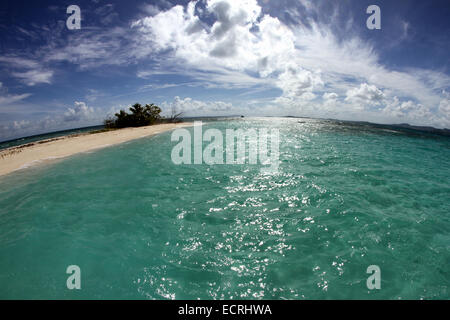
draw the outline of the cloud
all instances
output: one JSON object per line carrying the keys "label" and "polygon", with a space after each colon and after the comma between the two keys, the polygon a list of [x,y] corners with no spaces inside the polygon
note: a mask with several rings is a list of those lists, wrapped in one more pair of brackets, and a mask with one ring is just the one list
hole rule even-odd
{"label": "cloud", "polygon": [[169,1],[165,0],[157,0],[159,1],[154,1],[153,0],[151,4],[146,3],[140,6],[140,9],[146,14],[153,16],[157,14],[164,9],[166,9],[172,7],[172,5]]}
{"label": "cloud", "polygon": [[69,122],[85,120],[91,120],[94,114],[94,109],[91,107],[89,107],[85,104],[87,103],[75,101],[74,106],[73,108],[68,108],[66,112],[64,114],[64,121]]}
{"label": "cloud", "polygon": [[408,37],[408,33],[410,28],[410,23],[406,21],[400,21],[403,33],[401,38],[402,40],[407,38]]}
{"label": "cloud", "polygon": [[[262,86],[282,89],[282,96],[274,100],[282,108],[288,105],[292,108],[296,103],[300,106],[299,111],[304,110],[302,102],[314,100],[316,111],[320,113],[321,106],[328,112],[334,103],[336,110],[359,110],[367,106],[381,106],[397,96],[403,101],[414,101],[430,110],[438,106],[443,97],[438,93],[450,85],[449,77],[436,71],[419,69],[397,70],[390,69],[381,63],[376,49],[368,42],[351,33],[342,39],[337,36],[330,27],[311,18],[306,25],[287,26],[276,17],[264,14],[256,1],[206,0],[205,10],[212,21],[207,23],[198,12],[199,3],[191,2],[185,7],[179,5],[159,12],[155,15],[137,20],[131,26],[138,31],[144,51],[151,57],[163,55],[168,58],[167,65],[178,66],[179,73],[203,81],[207,80],[224,88]],[[426,123],[434,122],[422,108],[418,107],[409,110]],[[314,11],[315,3],[304,0],[302,5],[309,11]],[[339,101],[338,96],[332,99],[324,94],[330,91],[346,99]]]}
{"label": "cloud", "polygon": [[57,119],[49,117],[46,117],[42,119],[26,120],[15,120],[9,123],[5,124],[0,124],[0,141],[3,141],[13,139],[20,137],[32,135],[56,130],[61,128],[57,126],[61,123]]}
{"label": "cloud", "polygon": [[39,63],[31,59],[26,59],[21,57],[13,56],[0,56],[0,64],[3,64],[5,68],[10,70],[11,75],[27,85],[32,86],[43,83],[50,84],[53,76],[53,71],[49,70],[45,68]]}
{"label": "cloud", "polygon": [[12,104],[19,101],[23,100],[32,95],[28,93],[24,94],[16,95],[3,95],[5,96],[0,95],[0,106]]}
{"label": "cloud", "polygon": [[37,84],[44,83],[50,84],[53,76],[53,72],[51,71],[39,70],[29,70],[31,71],[21,72],[13,72],[12,75],[17,78],[24,83],[29,86],[33,86]]}
{"label": "cloud", "polygon": [[20,121],[14,121],[13,124],[13,129],[16,130],[21,130],[30,126],[30,121],[22,120]]}
{"label": "cloud", "polygon": [[444,115],[450,116],[450,98],[448,97],[444,98],[446,99],[441,100],[439,107],[439,112]]}
{"label": "cloud", "polygon": [[406,101],[401,101],[395,96],[391,101],[390,100],[382,110],[383,113],[387,115],[392,119],[398,119],[398,121],[405,122],[412,124],[419,125],[423,124],[423,118],[428,119],[433,123],[444,127],[450,125],[448,114],[446,115],[446,119],[435,113],[428,107],[410,100]]}
{"label": "cloud", "polygon": [[197,100],[187,97],[183,99],[177,96],[176,96],[172,102],[162,102],[161,106],[165,113],[169,113],[173,109],[176,113],[181,112],[186,116],[207,115],[214,115],[222,113],[227,113],[233,110],[233,104],[220,101],[205,102]]}
{"label": "cloud", "polygon": [[8,64],[18,68],[32,69],[36,69],[40,67],[40,64],[30,59],[23,58],[15,56],[0,56],[0,63]]}
{"label": "cloud", "polygon": [[142,10],[143,10],[148,14],[151,16],[153,16],[159,13],[160,11],[160,10],[156,5],[150,4],[144,4],[146,5],[142,6]]}
{"label": "cloud", "polygon": [[23,100],[27,98],[32,95],[30,93],[18,94],[8,94],[8,91],[6,87],[4,87],[2,82],[0,82],[0,106],[3,106],[10,105]]}
{"label": "cloud", "polygon": [[253,44],[258,44],[257,38],[249,31],[259,14],[260,8],[255,1],[207,1],[206,11],[217,19],[211,27],[201,21],[199,16],[195,14],[195,2],[189,3],[186,10],[181,6],[175,6],[154,16],[138,20],[131,25],[138,33],[142,45],[147,48],[149,54],[170,50],[178,63],[187,63],[187,67],[204,71],[221,74],[231,71],[255,70],[259,60],[266,56],[257,53],[263,48],[257,50]]}
{"label": "cloud", "polygon": [[354,101],[376,105],[380,104],[386,97],[382,90],[378,89],[375,85],[368,85],[367,83],[363,83],[357,88],[351,89],[347,91],[346,96],[346,101]]}
{"label": "cloud", "polygon": [[329,93],[327,92],[323,94],[323,99],[327,101],[331,100],[335,100],[339,97],[338,94],[337,94],[333,92]]}
{"label": "cloud", "polygon": [[68,129],[76,127],[81,127],[90,125],[99,124],[104,120],[105,116],[104,111],[88,106],[85,102],[75,101],[73,106],[66,108],[64,112],[60,112],[40,118],[12,120],[8,123],[0,123],[0,140],[4,140],[30,135],[53,131]]}
{"label": "cloud", "polygon": [[304,99],[311,100],[315,98],[315,94],[313,92],[319,87],[323,86],[323,82],[321,78],[319,73],[313,73],[310,71],[302,69],[297,66],[293,65],[289,65],[286,70],[278,77],[277,86],[283,90],[283,95],[286,97]]}
{"label": "cloud", "polygon": [[443,95],[445,96],[441,101],[438,108],[438,116],[439,120],[436,122],[440,122],[440,126],[449,128],[450,126],[450,94],[444,90]]}
{"label": "cloud", "polygon": [[98,29],[88,29],[81,33],[74,33],[69,37],[65,46],[55,48],[53,43],[49,44],[46,48],[43,49],[42,59],[48,63],[52,63],[66,61],[78,66],[81,70],[96,69],[106,65],[127,65],[134,62],[130,53],[133,52],[133,48],[130,48],[126,30],[119,27],[111,27],[106,31],[102,31]]}
{"label": "cloud", "polygon": [[105,93],[102,92],[98,90],[94,89],[88,89],[87,92],[88,92],[85,96],[86,99],[90,102],[96,101],[98,99],[105,96]]}
{"label": "cloud", "polygon": [[102,24],[104,25],[108,25],[115,21],[119,16],[119,15],[116,11],[115,13],[114,5],[112,4],[106,4],[95,9],[94,12],[98,17],[98,21]]}

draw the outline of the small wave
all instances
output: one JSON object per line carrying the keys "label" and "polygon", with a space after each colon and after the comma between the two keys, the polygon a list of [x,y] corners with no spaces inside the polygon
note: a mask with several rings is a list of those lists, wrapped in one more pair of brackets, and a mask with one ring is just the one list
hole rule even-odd
{"label": "small wave", "polygon": [[58,159],[63,158],[62,156],[58,157],[56,156],[53,156],[42,159],[34,160],[30,162],[26,163],[17,169],[15,170],[20,170],[29,168],[37,165],[46,161],[49,161]]}

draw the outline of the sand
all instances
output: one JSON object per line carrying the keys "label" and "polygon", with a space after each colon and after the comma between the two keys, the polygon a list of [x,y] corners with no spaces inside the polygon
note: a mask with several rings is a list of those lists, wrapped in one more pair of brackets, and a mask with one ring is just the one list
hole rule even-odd
{"label": "sand", "polygon": [[16,170],[23,169],[42,162],[67,157],[82,152],[89,151],[114,145],[159,133],[181,127],[191,126],[191,123],[180,123],[176,124],[161,124],[143,127],[122,129],[96,133],[84,133],[49,139],[35,142],[20,146],[13,147],[0,151],[0,176],[10,173]]}

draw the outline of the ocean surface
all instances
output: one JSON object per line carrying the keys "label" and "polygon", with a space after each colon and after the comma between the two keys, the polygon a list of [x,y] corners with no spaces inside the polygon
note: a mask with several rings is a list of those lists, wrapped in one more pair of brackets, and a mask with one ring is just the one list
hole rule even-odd
{"label": "ocean surface", "polygon": [[[278,173],[262,173],[260,165],[175,165],[171,160],[172,143],[170,132],[32,167],[0,178],[0,299],[352,299],[450,299],[450,138],[432,135],[377,128],[369,125],[320,120],[271,118],[210,122],[203,129],[276,128],[280,130],[280,163]],[[78,265],[81,270],[81,290],[69,290],[66,286],[68,265]],[[366,268],[375,264],[381,269],[381,289],[369,290],[366,283],[369,275]]]}

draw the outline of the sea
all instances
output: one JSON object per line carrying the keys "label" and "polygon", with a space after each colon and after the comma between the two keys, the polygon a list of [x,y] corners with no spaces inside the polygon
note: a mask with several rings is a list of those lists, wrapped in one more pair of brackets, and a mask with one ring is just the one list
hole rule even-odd
{"label": "sea", "polygon": [[[237,118],[226,120],[204,122],[204,129],[213,128],[225,133],[227,129],[278,129],[280,138],[278,171],[264,172],[261,164],[175,164],[170,157],[176,142],[171,139],[171,131],[63,159],[46,162],[0,177],[0,299],[375,299],[450,299],[450,137],[430,133],[340,121],[299,118]],[[193,128],[185,128],[193,134]]]}

